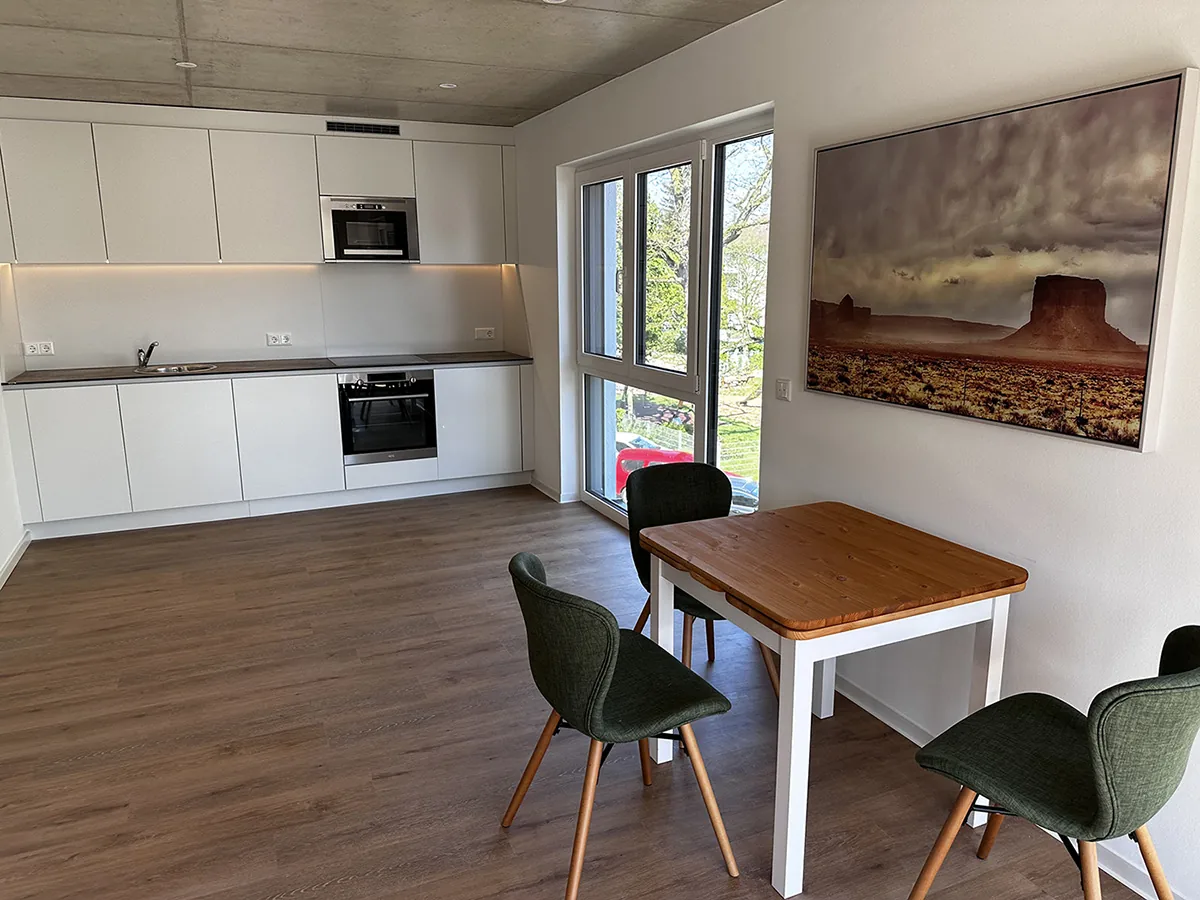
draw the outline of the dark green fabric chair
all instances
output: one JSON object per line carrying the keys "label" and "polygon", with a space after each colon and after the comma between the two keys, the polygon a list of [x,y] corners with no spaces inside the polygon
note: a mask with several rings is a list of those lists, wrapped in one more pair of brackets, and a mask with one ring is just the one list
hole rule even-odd
{"label": "dark green fabric chair", "polygon": [[597,603],[547,586],[544,566],[537,556],[522,552],[511,559],[509,569],[525,623],[530,667],[536,686],[553,709],[502,820],[502,827],[510,826],[553,737],[564,726],[591,737],[590,747],[566,895],[569,900],[577,898],[593,801],[601,767],[614,744],[638,741],[644,784],[652,784],[649,739],[678,728],[694,770],[730,876],[739,875],[715,799],[691,726],[695,720],[729,711],[731,703],[722,694],[649,639],[618,626],[611,612]]}
{"label": "dark green fabric chair", "polygon": [[[1145,825],[1173,794],[1182,779],[1200,724],[1200,626],[1185,626],[1169,634],[1160,657],[1159,676],[1120,684],[1105,690],[1094,699],[1087,715],[1049,695],[1029,693],[1008,697],[969,716],[917,752],[917,763],[964,786],[909,899],[924,898],[961,824],[972,809],[990,813],[978,855],[986,860],[1005,816],[1016,815],[1058,834],[1082,872],[1085,898],[1100,897],[1095,842],[1128,835],[1138,842],[1160,900],[1172,897]],[[979,795],[989,799],[985,808],[975,803]]]}
{"label": "dark green fabric chair", "polygon": [[[727,475],[717,467],[703,463],[685,462],[644,467],[631,473],[627,482],[626,493],[630,546],[636,570],[645,589],[650,592],[651,554],[639,544],[641,531],[646,528],[729,516],[732,500],[732,487]],[[690,668],[695,619],[705,620],[708,661],[715,662],[715,643],[714,622],[725,618],[677,587],[674,593],[674,607],[684,614],[682,656],[684,664]],[[778,668],[768,648],[759,644],[774,692],[779,693]],[[633,630],[641,634],[650,615],[651,602],[648,597]]]}

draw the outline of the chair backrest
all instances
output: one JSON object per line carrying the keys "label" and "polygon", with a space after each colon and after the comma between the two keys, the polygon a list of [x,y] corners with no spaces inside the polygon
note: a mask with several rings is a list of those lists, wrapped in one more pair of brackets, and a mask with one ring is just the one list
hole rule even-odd
{"label": "chair backrest", "polygon": [[1200,625],[1175,629],[1164,643],[1158,677],[1119,684],[1099,694],[1088,712],[1092,759],[1097,781],[1097,818],[1094,830],[1106,834],[1101,840],[1128,834],[1147,823],[1172,796],[1182,779],[1200,724]]}
{"label": "chair backrest", "polygon": [[529,664],[537,688],[554,709],[573,727],[588,734],[592,733],[592,723],[598,716],[611,682],[619,646],[619,629],[613,613],[595,602],[547,586],[544,566],[536,555],[524,551],[511,558],[509,569],[526,627]]}
{"label": "chair backrest", "polygon": [[680,462],[643,467],[630,474],[626,488],[629,535],[633,559],[642,584],[649,592],[651,556],[638,542],[643,528],[729,516],[732,499],[732,488],[728,476],[715,466],[694,462]]}

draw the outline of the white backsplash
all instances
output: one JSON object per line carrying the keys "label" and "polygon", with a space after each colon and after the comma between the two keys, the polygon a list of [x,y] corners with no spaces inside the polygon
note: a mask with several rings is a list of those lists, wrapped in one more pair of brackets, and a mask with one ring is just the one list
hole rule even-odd
{"label": "white backsplash", "polygon": [[[161,342],[154,359],[164,362],[354,355],[371,353],[503,349],[504,305],[501,266],[408,266],[370,263],[278,266],[205,265],[201,266],[12,266],[22,339],[54,342],[55,356],[24,358],[29,369],[133,364],[136,348],[155,340]],[[266,347],[266,332],[291,332],[291,347]],[[495,327],[495,340],[474,341],[475,327]]]}

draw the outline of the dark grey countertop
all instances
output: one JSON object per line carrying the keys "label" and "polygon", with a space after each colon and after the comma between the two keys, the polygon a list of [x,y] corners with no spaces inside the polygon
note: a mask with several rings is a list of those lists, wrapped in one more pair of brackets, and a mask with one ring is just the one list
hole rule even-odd
{"label": "dark grey countertop", "polygon": [[[309,372],[325,370],[386,368],[401,368],[398,364],[386,362],[386,356],[371,356],[340,359],[316,358],[228,361],[202,364],[215,365],[214,369],[192,374],[160,375],[137,374],[134,367],[96,367],[29,370],[4,383],[7,387],[41,387],[53,385],[104,382],[189,380],[230,376]],[[403,355],[409,360],[403,367],[421,366],[436,367],[531,363],[530,357],[504,351],[466,351]]]}

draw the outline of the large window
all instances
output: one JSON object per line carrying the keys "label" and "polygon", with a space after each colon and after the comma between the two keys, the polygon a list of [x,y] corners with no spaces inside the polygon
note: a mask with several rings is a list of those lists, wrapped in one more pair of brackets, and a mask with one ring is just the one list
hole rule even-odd
{"label": "large window", "polygon": [[758,505],[758,455],[762,400],[762,354],[770,200],[771,136],[767,128],[745,127],[698,141],[611,163],[578,173],[580,331],[577,357],[583,374],[583,459],[585,499],[616,516],[624,507],[627,476],[638,468],[691,460],[707,461],[724,469],[733,483],[735,512],[753,511]]}

